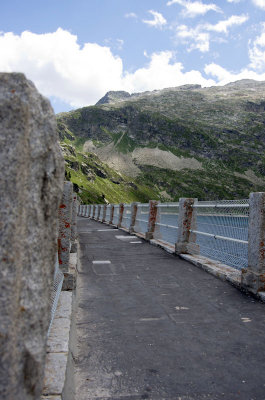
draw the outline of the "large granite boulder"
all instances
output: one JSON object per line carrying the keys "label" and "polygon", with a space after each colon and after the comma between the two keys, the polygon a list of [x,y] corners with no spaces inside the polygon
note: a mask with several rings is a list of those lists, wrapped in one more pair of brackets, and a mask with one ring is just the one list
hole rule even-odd
{"label": "large granite boulder", "polygon": [[0,211],[0,255],[1,259],[0,284],[0,399],[5,400],[38,399],[41,393],[45,358],[46,339],[50,316],[50,302],[54,270],[58,228],[58,208],[62,193],[64,170],[64,163],[57,139],[55,116],[48,100],[41,96],[31,82],[27,80],[23,74],[15,73],[0,73],[0,166],[1,170],[0,183],[1,196]]}

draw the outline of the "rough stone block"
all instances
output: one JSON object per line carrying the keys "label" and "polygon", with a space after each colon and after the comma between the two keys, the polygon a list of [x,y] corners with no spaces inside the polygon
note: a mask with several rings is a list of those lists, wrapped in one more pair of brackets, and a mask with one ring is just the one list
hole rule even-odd
{"label": "rough stone block", "polygon": [[55,116],[48,100],[41,96],[30,81],[21,73],[0,73],[0,162],[1,170],[0,185],[1,197],[0,216],[1,226],[0,249],[1,266],[0,275],[1,288],[0,293],[0,400],[31,400],[40,398],[44,370],[47,333],[50,320],[50,302],[57,245],[58,225],[58,208],[62,193],[64,170],[64,163],[57,137]]}
{"label": "rough stone block", "polygon": [[70,182],[64,182],[63,194],[61,202],[59,209],[59,227],[58,248],[58,252],[59,264],[60,268],[63,272],[67,272],[69,267],[69,258],[71,243],[71,233],[72,211],[72,206],[73,184]]}
{"label": "rough stone block", "polygon": [[[43,394],[55,394],[53,395],[61,394],[64,386],[65,376],[67,361],[68,353],[48,353],[47,356],[45,370],[45,376],[43,390]],[[56,370],[56,375],[55,373]]]}
{"label": "rough stone block", "polygon": [[76,193],[73,193],[72,198],[72,212],[71,229],[71,237],[70,239],[72,244],[75,243],[75,242],[77,238],[77,197]]}

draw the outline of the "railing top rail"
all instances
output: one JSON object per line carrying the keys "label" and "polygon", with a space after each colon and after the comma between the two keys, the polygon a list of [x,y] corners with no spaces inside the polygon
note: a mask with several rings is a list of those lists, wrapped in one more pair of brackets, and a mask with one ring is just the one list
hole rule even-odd
{"label": "railing top rail", "polygon": [[194,208],[245,208],[249,207],[249,204],[205,204],[195,203],[191,206]]}
{"label": "railing top rail", "polygon": [[158,209],[159,208],[164,207],[179,207],[179,203],[160,203],[162,204],[157,204]]}

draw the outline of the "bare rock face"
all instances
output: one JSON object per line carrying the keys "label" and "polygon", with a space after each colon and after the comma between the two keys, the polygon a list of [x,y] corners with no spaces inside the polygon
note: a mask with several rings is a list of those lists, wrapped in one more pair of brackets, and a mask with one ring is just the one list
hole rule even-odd
{"label": "bare rock face", "polygon": [[55,116],[49,102],[39,94],[34,86],[22,73],[0,73],[0,164],[1,168],[0,185],[1,194],[0,217],[0,256],[1,262],[0,281],[0,398],[4,400],[39,399],[41,392],[45,358],[46,339],[50,316],[50,298],[53,279],[58,229],[57,225],[59,201],[62,195],[64,168],[63,158],[57,140]]}

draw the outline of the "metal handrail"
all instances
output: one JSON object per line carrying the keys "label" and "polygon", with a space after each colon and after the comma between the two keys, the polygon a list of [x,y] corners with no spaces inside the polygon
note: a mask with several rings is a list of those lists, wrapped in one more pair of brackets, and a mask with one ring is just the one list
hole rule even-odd
{"label": "metal handrail", "polygon": [[246,241],[239,239],[226,237],[218,235],[216,235],[208,233],[195,230],[190,230],[190,232],[203,235],[205,236],[212,237],[216,239],[218,239],[230,241],[244,244],[248,244],[248,241]]}

